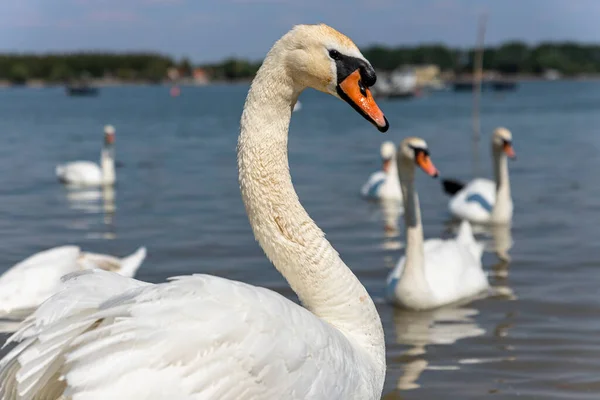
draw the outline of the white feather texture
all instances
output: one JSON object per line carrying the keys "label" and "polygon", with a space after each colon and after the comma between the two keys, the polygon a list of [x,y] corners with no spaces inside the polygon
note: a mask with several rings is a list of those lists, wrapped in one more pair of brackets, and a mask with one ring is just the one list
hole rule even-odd
{"label": "white feather texture", "polygon": [[61,246],[37,253],[20,262],[9,269],[0,277],[0,317],[7,318],[21,318],[29,314],[38,306],[59,290],[61,277],[70,273],[83,270],[97,268],[114,272],[127,277],[133,277],[146,256],[146,250],[143,246],[130,256],[121,259],[108,255],[84,252],[78,246]]}
{"label": "white feather texture", "polygon": [[75,400],[166,399],[206,400],[271,399],[380,399],[385,376],[385,345],[380,317],[370,296],[302,207],[293,188],[287,162],[287,135],[293,104],[306,85],[334,94],[336,76],[332,71],[328,50],[333,46],[341,53],[361,54],[349,39],[325,25],[296,27],[275,44],[265,59],[253,82],[244,107],[238,149],[239,178],[242,195],[254,234],[266,254],[297,294],[305,308],[270,290],[207,275],[179,277],[168,283],[151,285],[97,270],[72,275],[65,283],[65,289],[42,305],[12,340],[21,342],[0,364],[0,400],[62,398]]}

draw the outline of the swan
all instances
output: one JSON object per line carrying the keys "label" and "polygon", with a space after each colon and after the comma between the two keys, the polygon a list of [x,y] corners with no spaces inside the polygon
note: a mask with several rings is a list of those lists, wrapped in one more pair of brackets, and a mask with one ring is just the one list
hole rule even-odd
{"label": "swan", "polygon": [[420,310],[431,309],[476,296],[489,288],[488,280],[482,268],[481,259],[483,252],[483,245],[476,242],[473,236],[470,225],[467,221],[463,221],[456,238],[447,240],[430,239],[423,243],[423,233],[418,196],[414,187],[415,164],[421,167],[427,174],[436,177],[438,173],[430,159],[426,142],[419,138],[406,138],[399,146],[397,156],[398,167],[405,204],[406,253],[399,261],[395,268],[389,275],[387,281],[387,297],[391,302],[404,308]]}
{"label": "swan", "polygon": [[116,180],[114,154],[115,128],[111,125],[106,125],[104,129],[104,146],[101,152],[100,165],[87,161],[77,161],[56,166],[56,174],[60,182],[71,185],[84,186],[90,186],[113,185]]}
{"label": "swan", "polygon": [[466,185],[453,180],[442,180],[445,192],[453,196],[448,203],[451,214],[461,219],[465,219],[474,223],[485,224],[511,224],[513,210],[507,161],[507,157],[516,158],[512,145],[512,134],[507,128],[499,127],[494,132],[492,138],[492,151],[495,182],[488,179],[478,178],[473,180]]}
{"label": "swan", "polygon": [[397,169],[394,159],[396,152],[396,148],[392,141],[387,141],[381,144],[380,152],[383,163],[382,170],[372,174],[361,189],[362,196],[372,199],[379,199],[394,200],[402,202],[402,194],[399,181]]}
{"label": "swan", "polygon": [[381,399],[386,367],[384,334],[381,321],[371,297],[300,204],[290,177],[287,149],[289,124],[294,102],[307,86],[343,99],[384,133],[390,126],[368,89],[377,80],[374,69],[350,39],[326,25],[298,25],[274,44],[252,82],[241,117],[238,150],[239,184],[251,227],[261,247],[298,296],[303,307],[268,289],[203,274],[173,278],[169,283],[151,284],[97,270],[76,273],[65,279],[65,289],[43,304],[10,340],[22,342],[0,362],[0,399],[29,398],[35,394],[41,398],[66,396],[75,399],[179,399],[196,400],[221,399]]}
{"label": "swan", "polygon": [[59,290],[62,276],[77,271],[98,268],[114,272],[127,277],[133,277],[146,257],[146,250],[143,246],[130,256],[121,259],[113,256],[82,251],[78,246],[67,245],[52,248],[37,253],[16,264],[0,276],[0,318],[21,318],[27,315]]}

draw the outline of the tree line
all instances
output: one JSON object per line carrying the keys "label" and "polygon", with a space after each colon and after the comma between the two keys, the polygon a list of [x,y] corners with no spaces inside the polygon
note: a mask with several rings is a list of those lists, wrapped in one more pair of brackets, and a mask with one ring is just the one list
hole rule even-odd
{"label": "tree line", "polygon": [[[168,56],[151,53],[116,54],[112,53],[83,53],[38,55],[34,54],[0,54],[0,79],[7,80],[16,83],[22,83],[30,79],[37,79],[53,82],[63,82],[84,77],[95,78],[110,76],[121,80],[159,82],[166,78],[168,68],[177,67],[183,76],[190,75],[194,66],[187,58],[178,62]],[[567,76],[600,73],[600,45],[569,42],[557,43],[543,43],[533,46],[515,40],[495,47],[485,47],[484,52],[484,69],[497,71],[506,74],[540,74],[549,69],[554,69]],[[474,50],[463,50],[438,44],[409,47],[394,47],[374,45],[364,49],[363,53],[371,62],[376,69],[389,71],[403,65],[434,64],[439,66],[441,70],[451,70],[457,73],[473,71]],[[248,79],[254,76],[261,63],[232,58],[218,63],[197,65],[204,68],[212,80],[229,80]]]}

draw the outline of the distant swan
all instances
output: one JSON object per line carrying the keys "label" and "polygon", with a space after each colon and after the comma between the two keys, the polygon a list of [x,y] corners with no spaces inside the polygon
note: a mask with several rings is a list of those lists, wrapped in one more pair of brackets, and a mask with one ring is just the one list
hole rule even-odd
{"label": "distant swan", "polygon": [[104,146],[101,152],[100,165],[87,161],[77,161],[56,166],[56,174],[59,180],[65,184],[83,186],[93,186],[110,185],[114,184],[116,179],[114,153],[115,130],[112,125],[106,125],[104,129]]}
{"label": "distant swan", "polygon": [[492,139],[492,152],[495,181],[481,178],[474,179],[466,185],[453,180],[443,180],[444,191],[453,196],[449,202],[449,210],[455,216],[461,219],[465,219],[475,223],[486,224],[510,224],[513,216],[513,206],[507,161],[507,157],[514,158],[515,154],[512,145],[512,134],[508,129],[500,127],[495,130]]}
{"label": "distant swan", "polygon": [[249,399],[333,399],[380,400],[386,371],[385,343],[381,322],[372,298],[300,204],[290,178],[287,149],[292,106],[305,87],[312,87],[345,100],[381,131],[388,130],[388,123],[367,89],[376,82],[375,71],[351,40],[326,25],[299,25],[277,41],[264,60],[250,88],[243,111],[238,146],[239,181],[246,210],[255,236],[267,256],[296,292],[304,307],[270,290],[209,275],[180,276],[167,283],[153,285],[101,271],[75,274],[66,280],[66,289],[42,305],[12,340],[25,340],[0,362],[0,398],[5,399],[18,391],[23,397],[56,398],[62,395],[89,400],[153,399],[224,400]]}
{"label": "distant swan", "polygon": [[476,242],[473,236],[470,224],[464,220],[456,238],[447,240],[430,239],[423,243],[423,231],[418,196],[414,185],[415,163],[431,176],[437,176],[437,171],[430,160],[426,142],[418,138],[406,138],[398,148],[398,166],[405,203],[406,252],[387,279],[387,296],[392,303],[410,309],[422,310],[435,308],[475,296],[487,290],[489,285],[481,263],[483,245]]}
{"label": "distant swan", "polygon": [[382,199],[402,201],[402,196],[395,159],[396,149],[395,145],[391,141],[387,141],[381,144],[380,152],[383,164],[381,170],[372,174],[362,188],[361,193],[364,197],[372,199]]}
{"label": "distant swan", "polygon": [[142,247],[128,257],[120,259],[112,256],[81,251],[78,246],[61,246],[37,253],[13,266],[0,276],[0,317],[7,318],[20,318],[30,313],[38,306],[59,290],[62,276],[73,272],[96,268],[114,272],[127,277],[133,277],[146,256],[146,249]]}

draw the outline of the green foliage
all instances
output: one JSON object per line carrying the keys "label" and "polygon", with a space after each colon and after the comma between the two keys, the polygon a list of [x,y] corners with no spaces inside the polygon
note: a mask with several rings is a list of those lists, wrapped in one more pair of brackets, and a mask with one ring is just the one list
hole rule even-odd
{"label": "green foliage", "polygon": [[[92,78],[111,76],[126,80],[140,80],[158,82],[165,79],[168,67],[177,66],[184,76],[190,76],[194,66],[187,57],[176,63],[170,58],[159,54],[147,53],[114,54],[108,53],[74,53],[41,55],[21,54],[0,54],[0,79],[5,79],[17,83],[22,83],[29,79],[41,79],[53,82],[62,82],[75,78],[80,78],[86,72]],[[495,47],[489,47],[484,50],[484,69],[498,71],[502,73],[539,74],[548,69],[555,69],[566,75],[589,74],[600,74],[600,45],[581,44],[569,42],[557,43],[542,43],[536,46],[530,46],[525,43],[514,41]],[[473,68],[474,51],[447,47],[441,44],[431,44],[413,47],[392,47],[377,45],[364,49],[363,53],[376,69],[391,70],[406,64],[436,64],[443,70],[466,71],[470,72]],[[236,80],[252,78],[262,63],[230,58],[222,62],[203,66],[212,80]]]}

